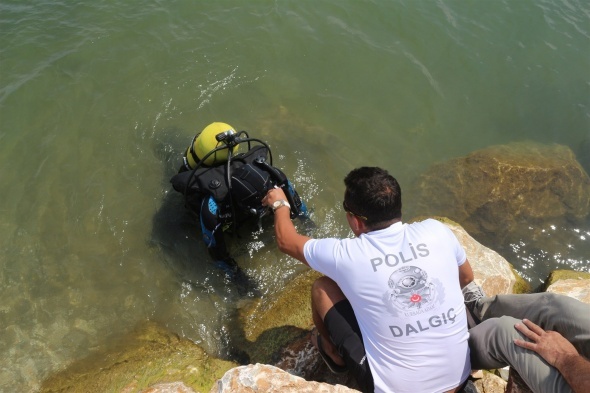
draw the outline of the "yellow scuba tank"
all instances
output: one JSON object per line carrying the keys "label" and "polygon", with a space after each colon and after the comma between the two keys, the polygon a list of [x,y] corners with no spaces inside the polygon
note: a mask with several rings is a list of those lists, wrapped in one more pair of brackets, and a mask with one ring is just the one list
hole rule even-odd
{"label": "yellow scuba tank", "polygon": [[[203,158],[211,151],[218,147],[224,146],[224,142],[216,140],[216,136],[221,133],[226,133],[235,134],[236,132],[234,128],[226,123],[218,122],[214,122],[205,127],[201,133],[197,134],[192,143],[188,148],[185,155],[185,165],[192,169],[194,169],[199,161]],[[212,166],[220,164],[227,161],[229,148],[225,149],[222,149],[209,156],[203,163],[208,166]],[[232,155],[236,153],[238,149],[238,145],[231,147]]]}

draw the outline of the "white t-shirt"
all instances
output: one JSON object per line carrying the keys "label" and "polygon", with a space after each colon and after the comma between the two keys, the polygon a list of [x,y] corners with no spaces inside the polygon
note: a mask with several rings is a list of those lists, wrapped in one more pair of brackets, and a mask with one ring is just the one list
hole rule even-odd
{"label": "white t-shirt", "polygon": [[363,337],[365,349],[374,380],[375,392],[444,392],[457,386],[468,377],[470,370],[467,321],[459,280],[458,267],[466,261],[465,252],[452,232],[444,224],[432,219],[410,224],[396,223],[385,229],[371,232],[352,239],[312,239],[305,243],[304,250],[305,258],[311,267],[331,278],[338,284],[354,309]]}

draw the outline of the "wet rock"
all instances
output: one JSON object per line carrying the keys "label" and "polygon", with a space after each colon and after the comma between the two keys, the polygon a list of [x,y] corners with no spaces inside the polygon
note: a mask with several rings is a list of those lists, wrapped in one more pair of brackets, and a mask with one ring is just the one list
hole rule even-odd
{"label": "wet rock", "polygon": [[300,377],[288,373],[276,367],[259,364],[238,367],[228,371],[211,389],[209,393],[248,393],[255,392],[262,393],[279,392],[284,393],[296,392],[301,393],[305,392],[314,393],[338,393],[357,392],[357,391],[341,385],[334,385],[317,382],[309,382]]}
{"label": "wet rock", "polygon": [[310,335],[313,325],[310,300],[312,283],[322,275],[314,270],[309,269],[289,282],[282,291],[259,301],[249,308],[242,310],[241,318],[244,328],[242,343],[242,350],[250,355],[250,363],[262,363],[276,366],[292,374],[311,381],[345,385],[353,388],[357,385],[349,374],[333,374],[324,363],[315,347],[311,344]]}
{"label": "wet rock", "polygon": [[494,238],[501,244],[504,238],[523,224],[532,225],[546,223],[549,218],[553,224],[582,221],[590,212],[590,178],[578,162],[570,148],[562,145],[547,145],[531,142],[521,142],[481,149],[465,156],[432,166],[416,183],[417,208],[420,213],[441,215],[459,222],[473,236],[479,239]]}
{"label": "wet rock", "polygon": [[[312,327],[310,296],[311,284],[322,274],[309,270],[296,277],[286,285],[284,289],[278,293],[261,299],[247,308],[242,309],[241,318],[243,325],[243,336],[241,340],[242,349],[249,354],[251,363],[267,363],[271,364],[279,359],[279,354],[288,344],[297,340],[306,335]],[[238,339],[235,345],[240,345]]]}
{"label": "wet rock", "polygon": [[[180,338],[166,329],[154,323],[148,323],[126,336],[114,347],[73,363],[65,370],[51,376],[42,383],[40,392],[136,392],[144,390],[144,392],[176,392],[189,393],[193,391],[207,392],[213,383],[229,369],[237,365],[234,363],[213,358],[206,354],[204,350],[189,340]],[[176,384],[159,385],[175,380]]]}
{"label": "wet rock", "polygon": [[528,283],[517,274],[510,263],[496,252],[484,246],[473,238],[462,226],[446,218],[436,218],[440,221],[446,224],[453,232],[465,250],[475,276],[475,282],[483,288],[485,293],[489,296],[500,294],[507,294],[529,292],[530,290]]}

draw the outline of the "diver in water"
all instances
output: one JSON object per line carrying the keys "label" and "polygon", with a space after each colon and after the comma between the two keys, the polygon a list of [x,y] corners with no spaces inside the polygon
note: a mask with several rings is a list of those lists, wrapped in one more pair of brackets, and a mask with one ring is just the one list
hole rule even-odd
{"label": "diver in water", "polygon": [[[239,227],[247,221],[257,220],[260,226],[260,219],[269,212],[269,208],[260,203],[270,188],[282,188],[288,200],[277,201],[276,206],[270,207],[272,211],[282,206],[289,206],[291,210],[291,218],[307,217],[307,208],[290,182],[282,171],[272,165],[272,154],[268,144],[258,139],[250,137],[246,131],[236,132],[234,128],[224,123],[216,122],[207,126],[201,133],[197,134],[183,156],[183,161],[178,173],[171,180],[174,189],[185,196],[185,205],[199,220],[203,238],[211,257],[235,272],[237,268],[236,262],[230,257],[225,240],[225,231],[236,233]],[[246,152],[238,153],[239,148],[244,145],[248,146]]]}

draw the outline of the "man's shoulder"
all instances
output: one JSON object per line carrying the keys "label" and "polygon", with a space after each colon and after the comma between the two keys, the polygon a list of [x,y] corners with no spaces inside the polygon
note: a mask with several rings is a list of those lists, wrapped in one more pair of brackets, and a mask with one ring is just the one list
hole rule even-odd
{"label": "man's shoulder", "polygon": [[408,226],[413,227],[432,227],[441,228],[445,227],[446,229],[446,225],[440,221],[432,218],[427,218],[425,219],[408,223]]}
{"label": "man's shoulder", "polygon": [[305,241],[305,246],[309,246],[315,244],[321,243],[326,244],[338,244],[345,241],[349,240],[353,240],[354,239],[342,238],[333,238],[327,237],[329,238],[308,238],[306,242]]}

